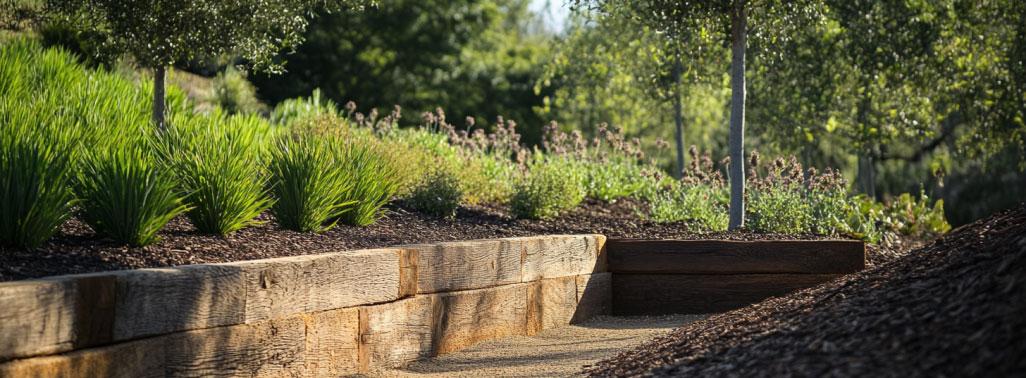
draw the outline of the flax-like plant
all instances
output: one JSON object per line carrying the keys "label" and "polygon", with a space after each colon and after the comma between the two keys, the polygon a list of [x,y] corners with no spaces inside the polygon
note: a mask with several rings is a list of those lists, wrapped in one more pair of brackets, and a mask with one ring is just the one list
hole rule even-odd
{"label": "flax-like plant", "polygon": [[144,147],[134,143],[123,146],[115,146],[107,150],[103,148],[84,154],[82,169],[74,181],[75,192],[82,200],[79,206],[82,219],[98,233],[133,246],[145,246],[158,240],[157,232],[176,216],[188,210],[171,174],[163,170],[160,164],[151,157]]}
{"label": "flax-like plant", "polygon": [[47,112],[40,113],[29,107],[19,107],[3,98],[0,102],[0,244],[29,248],[37,247],[50,238],[70,215],[74,197],[68,185],[73,169],[73,150],[68,129],[50,127]]}
{"label": "flax-like plant", "polygon": [[194,226],[201,232],[224,235],[257,223],[256,218],[272,204],[266,188],[267,175],[263,167],[264,151],[263,142],[267,128],[261,120],[251,116],[222,117],[216,114],[208,117],[176,117],[172,127],[160,137],[156,145],[162,161],[173,171],[181,187],[188,195],[187,201],[191,208],[188,215]]}
{"label": "flax-like plant", "polygon": [[271,192],[275,199],[272,211],[281,227],[299,232],[323,232],[335,226],[338,218],[350,210],[354,202],[339,199],[353,189],[353,180],[341,166],[341,160],[345,155],[342,150],[344,146],[338,138],[326,136],[298,135],[281,138],[270,152],[269,167]]}
{"label": "flax-like plant", "polygon": [[347,149],[347,153],[343,162],[345,171],[354,178],[354,184],[352,189],[343,193],[338,202],[354,202],[353,210],[343,214],[341,220],[346,224],[363,227],[375,223],[383,214],[383,206],[390,202],[401,186],[396,168],[391,160],[388,152],[376,147],[381,147],[368,143],[351,144]]}

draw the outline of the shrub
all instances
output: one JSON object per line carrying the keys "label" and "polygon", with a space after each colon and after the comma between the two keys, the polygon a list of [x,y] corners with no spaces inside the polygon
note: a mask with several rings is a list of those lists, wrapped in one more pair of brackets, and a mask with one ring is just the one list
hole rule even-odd
{"label": "shrub", "polygon": [[689,228],[695,231],[722,231],[727,229],[728,223],[728,215],[726,205],[727,193],[724,187],[701,183],[691,184],[680,182],[676,182],[669,187],[649,192],[645,197],[649,206],[649,218],[658,223],[681,222],[687,222]]}
{"label": "shrub", "polygon": [[[751,189],[748,193],[748,201],[746,210],[747,220],[746,227],[755,232],[787,233],[796,234],[811,232],[813,217],[813,209],[806,197],[806,192],[803,168],[793,156],[789,159],[778,158],[764,168],[760,165],[758,152],[753,152],[750,158],[748,182]],[[764,169],[764,175],[758,174]]]}
{"label": "shrub", "polygon": [[645,155],[641,152],[640,140],[634,139],[628,141],[619,129],[611,129],[605,124],[599,125],[597,135],[589,141],[577,130],[567,133],[560,130],[558,124],[552,122],[544,130],[543,146],[548,154],[565,157],[580,162],[576,167],[582,170],[583,181],[588,197],[608,202],[636,194],[644,187],[638,178],[643,174],[641,162]]}
{"label": "shrub", "polygon": [[170,174],[161,170],[160,166],[141,147],[130,145],[126,147],[114,147],[112,151],[89,152],[83,160],[83,168],[74,182],[75,191],[81,199],[80,210],[82,219],[98,233],[134,246],[143,246],[156,241],[158,231],[176,216],[188,210]]}
{"label": "shrub", "polygon": [[722,175],[716,170],[709,153],[700,154],[698,149],[692,145],[689,151],[690,156],[689,165],[683,178],[679,180],[671,180],[658,171],[643,172],[642,179],[636,180],[640,197],[648,203],[648,218],[659,223],[686,222],[690,228],[696,231],[725,231],[729,222],[727,210],[729,193]]}
{"label": "shrub", "polygon": [[809,204],[805,199],[800,188],[784,187],[770,187],[750,191],[747,211],[748,215],[747,227],[753,231],[760,232],[794,234],[810,233],[811,229],[812,218]]}
{"label": "shrub", "polygon": [[329,99],[323,97],[319,89],[313,91],[311,97],[290,99],[283,101],[276,106],[270,114],[271,123],[279,125],[286,125],[296,120],[308,117],[314,117],[328,115],[338,115],[339,111],[335,103]]}
{"label": "shrub", "polygon": [[943,209],[943,200],[937,200],[931,207],[929,198],[922,190],[918,198],[908,193],[903,193],[885,207],[885,211],[883,215],[883,221],[890,230],[905,235],[920,238],[933,237],[945,233],[952,228],[946,221]]}
{"label": "shrub", "polygon": [[586,178],[585,183],[588,197],[607,202],[612,202],[618,199],[632,196],[641,190],[643,185],[638,178],[643,174],[640,166],[634,162],[623,159],[612,159],[605,162],[595,162],[584,164]]}
{"label": "shrub", "polygon": [[266,191],[266,174],[263,169],[263,142],[267,128],[258,118],[238,116],[226,117],[216,114],[212,116],[175,117],[171,128],[159,138],[156,148],[163,161],[174,173],[182,190],[188,194],[187,201],[191,208],[188,215],[193,224],[200,232],[223,235],[257,223],[255,218],[271,206]]}
{"label": "shrub", "polygon": [[417,186],[406,201],[415,210],[432,215],[440,217],[455,217],[457,209],[462,199],[462,193],[457,178],[450,172],[443,170],[439,170],[426,178],[422,184]]}
{"label": "shrub", "polygon": [[237,69],[233,66],[228,66],[224,71],[220,73],[212,80],[211,97],[211,101],[217,104],[229,114],[256,114],[264,111],[266,106],[257,99],[255,87],[247,80],[245,73]]}
{"label": "shrub", "polygon": [[516,189],[511,201],[511,211],[517,218],[538,219],[546,219],[556,216],[562,212],[575,207],[581,202],[586,194],[582,184],[582,178],[578,168],[574,166],[575,162],[562,158],[552,158],[550,159],[539,159],[530,166],[527,176],[524,181],[516,185]]}
{"label": "shrub", "polygon": [[350,145],[345,149],[346,153],[344,158],[340,164],[342,168],[353,180],[353,185],[351,189],[344,192],[339,201],[340,203],[353,202],[353,208],[342,215],[341,222],[356,226],[366,226],[372,224],[383,215],[383,206],[387,204],[398,191],[400,187],[399,173],[394,162],[390,157],[389,151],[378,144],[349,141]]}
{"label": "shrub", "polygon": [[272,210],[278,222],[283,228],[303,232],[323,232],[335,226],[337,219],[352,208],[355,202],[351,200],[339,200],[352,191],[354,182],[345,170],[340,168],[346,156],[343,150],[344,145],[340,140],[330,137],[316,137],[311,135],[287,136],[279,140],[271,151],[269,160],[270,188],[275,200]]}
{"label": "shrub", "polygon": [[69,181],[73,173],[73,149],[69,130],[47,124],[51,113],[35,111],[42,110],[16,106],[3,97],[0,101],[0,244],[29,248],[35,248],[50,238],[70,215],[74,197],[69,187]]}

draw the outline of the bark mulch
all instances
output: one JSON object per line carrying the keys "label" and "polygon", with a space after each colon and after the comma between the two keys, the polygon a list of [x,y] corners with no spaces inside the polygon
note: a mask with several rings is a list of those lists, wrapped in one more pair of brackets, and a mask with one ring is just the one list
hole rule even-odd
{"label": "bark mulch", "polygon": [[[615,203],[587,202],[558,218],[544,221],[515,220],[501,207],[483,207],[461,208],[455,219],[439,219],[398,206],[391,207],[385,216],[375,224],[364,228],[341,225],[323,234],[298,233],[279,228],[270,215],[261,216],[264,224],[243,229],[225,237],[199,234],[184,217],[173,220],[160,234],[161,240],[155,244],[140,248],[131,248],[97,236],[88,226],[74,219],[67,222],[55,238],[36,250],[0,249],[0,281],[6,281],[55,275],[126,269],[163,267],[191,264],[217,263],[429,242],[551,234],[600,233],[610,237],[629,238],[727,239],[736,240],[767,239],[816,239],[821,237],[813,235],[785,235],[719,232],[702,234],[689,231],[684,224],[658,224],[638,217],[638,202],[619,201]],[[894,247],[882,247],[870,250],[870,263],[891,258],[895,251]]]}
{"label": "bark mulch", "polygon": [[940,376],[1026,376],[1026,204],[1020,207],[962,227],[927,246],[881,266],[816,287],[685,325],[670,334],[587,368],[585,372],[595,376],[798,376],[821,377],[875,376],[896,377]]}

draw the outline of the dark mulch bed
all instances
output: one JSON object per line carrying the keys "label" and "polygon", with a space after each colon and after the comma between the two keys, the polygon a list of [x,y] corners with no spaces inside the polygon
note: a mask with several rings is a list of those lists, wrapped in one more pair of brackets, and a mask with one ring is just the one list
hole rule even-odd
{"label": "dark mulch bed", "polygon": [[139,268],[164,267],[188,264],[217,263],[365,248],[429,242],[550,234],[599,233],[612,237],[633,238],[676,238],[687,239],[706,238],[742,240],[749,239],[817,239],[815,235],[783,235],[721,232],[701,234],[689,232],[684,224],[658,224],[638,218],[636,202],[620,201],[612,204],[589,202],[553,220],[537,221],[512,219],[503,209],[496,207],[461,208],[455,220],[435,218],[397,206],[390,208],[386,216],[374,225],[363,228],[341,225],[323,234],[306,234],[280,229],[269,215],[263,217],[265,224],[244,229],[225,237],[198,234],[184,217],[172,221],[161,234],[162,240],[153,245],[140,248],[130,248],[99,237],[80,221],[68,221],[56,238],[34,251],[0,249],[0,282],[53,275]]}
{"label": "dark mulch bed", "polygon": [[807,376],[812,377],[891,376],[1025,376],[1026,370],[1026,206],[960,228],[926,247],[877,268],[843,278],[831,283],[689,324],[661,338],[587,369],[594,376]]}

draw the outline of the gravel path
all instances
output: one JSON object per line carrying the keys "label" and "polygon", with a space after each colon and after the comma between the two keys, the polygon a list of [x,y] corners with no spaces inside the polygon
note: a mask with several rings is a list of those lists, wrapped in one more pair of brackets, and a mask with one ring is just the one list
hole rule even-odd
{"label": "gravel path", "polygon": [[373,375],[387,377],[432,377],[436,376],[489,377],[556,377],[579,376],[583,366],[613,356],[624,349],[644,342],[654,337],[665,334],[672,329],[703,318],[699,316],[674,315],[654,317],[620,317],[600,316],[581,324],[546,330],[535,336],[517,336],[484,342],[456,353],[413,363],[404,370],[381,372]]}

